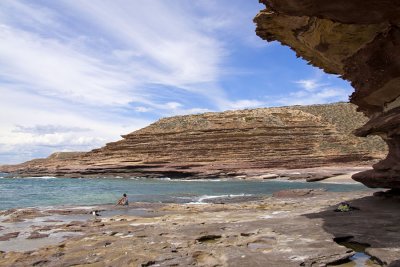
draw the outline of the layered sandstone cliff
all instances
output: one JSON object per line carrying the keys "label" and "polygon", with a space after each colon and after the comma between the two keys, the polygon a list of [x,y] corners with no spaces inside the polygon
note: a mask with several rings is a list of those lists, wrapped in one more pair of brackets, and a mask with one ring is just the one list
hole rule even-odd
{"label": "layered sandstone cliff", "polygon": [[257,35],[268,41],[278,41],[292,48],[298,56],[329,73],[338,74],[351,82],[355,90],[351,97],[351,102],[357,105],[359,110],[370,118],[369,122],[355,132],[357,136],[377,135],[383,138],[389,147],[389,153],[386,159],[374,165],[372,170],[354,175],[354,179],[372,187],[380,187],[400,189],[400,56],[400,5],[398,0],[383,0],[379,1],[365,0],[340,0],[334,1],[318,0],[259,0],[266,5],[266,9],[260,12],[255,19],[257,26]]}
{"label": "layered sandstone cliff", "polygon": [[384,153],[386,148],[382,141],[372,138],[365,140],[353,136],[351,132],[356,126],[360,126],[367,121],[363,114],[355,112],[355,106],[346,103],[328,105],[300,106],[277,108],[269,108],[171,117],[162,119],[144,128],[124,136],[122,140],[108,144],[104,147],[85,153],[56,153],[45,159],[33,160],[19,165],[3,166],[0,170],[20,175],[86,176],[103,176],[189,177],[205,178],[235,176],[265,169],[282,169],[305,168],[346,164],[355,166],[379,158]]}

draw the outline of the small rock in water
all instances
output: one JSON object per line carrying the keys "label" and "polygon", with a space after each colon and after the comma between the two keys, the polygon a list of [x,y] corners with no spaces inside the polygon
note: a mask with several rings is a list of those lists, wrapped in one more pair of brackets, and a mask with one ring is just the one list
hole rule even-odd
{"label": "small rock in water", "polygon": [[0,241],[7,241],[14,238],[19,237],[17,236],[21,233],[17,232],[11,232],[13,233],[9,233],[2,235],[4,236],[0,236]]}
{"label": "small rock in water", "polygon": [[37,232],[32,232],[30,236],[26,238],[29,239],[35,239],[44,238],[49,236],[49,234],[45,234]]}

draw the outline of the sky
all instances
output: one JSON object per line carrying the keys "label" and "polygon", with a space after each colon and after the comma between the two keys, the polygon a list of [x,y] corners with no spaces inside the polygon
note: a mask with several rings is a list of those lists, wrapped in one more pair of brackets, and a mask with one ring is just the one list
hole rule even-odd
{"label": "sky", "polygon": [[0,164],[19,163],[33,158],[46,157],[55,151],[86,151],[120,139],[122,135],[144,127],[163,117],[188,114],[249,108],[329,103],[347,100],[353,89],[348,83],[335,76],[326,74],[296,56],[294,52],[276,42],[268,43],[256,36],[253,18],[264,7],[255,0],[151,0],[106,0],[84,1],[62,0],[0,0]]}

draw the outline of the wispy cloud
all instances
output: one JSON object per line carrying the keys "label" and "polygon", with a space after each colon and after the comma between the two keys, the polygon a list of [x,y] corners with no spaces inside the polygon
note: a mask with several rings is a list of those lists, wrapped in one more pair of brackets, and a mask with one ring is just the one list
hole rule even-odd
{"label": "wispy cloud", "polygon": [[351,93],[352,89],[350,86],[346,85],[340,86],[334,85],[329,81],[330,77],[320,71],[316,71],[313,77],[307,79],[303,79],[292,82],[297,86],[298,90],[293,91],[286,95],[276,99],[275,103],[279,105],[304,105],[317,104],[330,103],[342,101],[348,101],[348,97]]}
{"label": "wispy cloud", "polygon": [[35,125],[31,127],[22,126],[20,125],[16,125],[15,130],[14,128],[13,132],[18,133],[26,133],[42,135],[43,134],[67,133],[76,132],[86,132],[91,130],[92,129],[77,127],[68,127],[60,125]]}
{"label": "wispy cloud", "polygon": [[329,85],[325,83],[319,83],[319,79],[307,79],[303,80],[295,81],[295,83],[299,85],[303,90],[307,91],[312,92],[319,89],[320,88],[324,86],[325,86]]}
{"label": "wispy cloud", "polygon": [[243,99],[245,100],[232,101],[228,102],[227,105],[227,109],[238,109],[255,108],[260,107],[266,105],[266,102],[264,102],[257,100],[249,100]]}
{"label": "wispy cloud", "polygon": [[216,81],[221,73],[220,66],[226,51],[223,44],[217,39],[205,33],[203,25],[197,23],[191,18],[192,12],[184,6],[173,3],[167,3],[163,1],[117,1],[112,2],[106,1],[100,1],[95,4],[91,2],[83,2],[63,1],[64,5],[86,19],[85,23],[92,25],[97,31],[101,31],[103,36],[118,47],[117,54],[122,51],[131,56],[127,69],[133,77],[149,83],[163,84],[189,90],[196,90],[190,85]]}
{"label": "wispy cloud", "polygon": [[[262,6],[247,0],[232,1],[228,0],[177,1],[147,0],[49,1],[1,0],[0,8],[0,163],[23,161],[33,157],[44,156],[58,150],[87,150],[118,139],[121,135],[143,127],[157,119],[165,116],[257,107],[270,105],[305,104],[343,99],[348,91],[317,76],[305,79],[294,78],[295,82],[290,82],[290,87],[298,87],[297,91],[285,90],[267,99],[261,97],[267,94],[264,81],[272,82],[270,87],[282,88],[287,80],[279,82],[264,71],[271,65],[276,65],[273,54],[261,53],[267,44],[255,35],[252,19]],[[282,67],[277,76],[284,74],[288,67]],[[256,81],[256,74],[266,78]],[[266,62],[262,66],[255,62]]]}
{"label": "wispy cloud", "polygon": [[[2,112],[0,116],[0,154],[6,155],[10,150],[20,151],[19,147],[24,146],[27,152],[12,157],[11,161],[27,159],[34,154],[51,152],[46,147],[50,147],[54,150],[92,148],[116,139],[122,134],[144,126],[155,118],[171,115],[195,113],[257,105],[253,100],[230,100],[230,96],[219,83],[224,76],[231,74],[225,60],[230,56],[230,38],[221,38],[222,34],[241,36],[237,29],[245,27],[233,16],[244,6],[244,2],[224,7],[209,0],[193,3],[138,0],[134,1],[121,0],[111,1],[52,1],[32,2],[20,0],[5,0],[0,2],[0,87]],[[175,98],[176,95],[185,95],[186,99]],[[245,42],[250,33],[240,40]],[[253,27],[250,18],[247,27]],[[250,17],[253,13],[245,13]]]}
{"label": "wispy cloud", "polygon": [[0,27],[0,37],[2,41],[0,44],[0,76],[3,80],[12,82],[7,85],[18,90],[35,91],[36,94],[53,97],[59,97],[72,102],[78,102],[90,105],[121,105],[129,103],[135,96],[127,89],[134,81],[125,73],[118,71],[113,65],[108,65],[97,59],[88,56],[74,49],[73,45],[66,45],[59,40],[47,38],[6,26]]}
{"label": "wispy cloud", "polygon": [[[191,6],[160,1],[99,1],[95,3],[89,2],[59,1],[44,8],[33,3],[6,0],[2,3],[4,10],[11,9],[14,17],[5,12],[0,16],[0,36],[2,40],[0,47],[0,68],[2,80],[11,81],[14,88],[24,90],[33,90],[40,95],[59,97],[68,101],[84,103],[86,105],[126,105],[133,102],[149,105],[156,103],[160,95],[168,95],[168,90],[153,92],[148,86],[152,84],[167,86],[202,95],[212,101],[209,92],[203,88],[211,86],[218,96],[225,90],[215,85],[226,72],[223,65],[225,57],[230,54],[225,44],[217,35],[223,30],[237,24],[232,24],[233,18],[226,16],[222,18],[210,13],[203,15],[195,12]],[[216,7],[206,0],[203,5],[205,10],[217,12]],[[210,24],[217,25],[218,32],[210,33]],[[85,26],[81,29],[76,29],[77,24]],[[217,99],[213,104],[219,108]],[[22,22],[16,19],[24,16]],[[64,14],[75,14],[69,17]]]}

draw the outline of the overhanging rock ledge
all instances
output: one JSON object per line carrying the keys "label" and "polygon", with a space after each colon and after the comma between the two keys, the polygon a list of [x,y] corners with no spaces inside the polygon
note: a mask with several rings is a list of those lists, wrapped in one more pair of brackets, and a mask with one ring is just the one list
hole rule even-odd
{"label": "overhanging rock ledge", "polygon": [[388,144],[389,152],[387,158],[374,165],[372,170],[353,175],[353,179],[361,182],[370,187],[400,190],[400,0],[383,0],[379,1],[365,0],[259,0],[267,7],[254,18],[257,25],[256,34],[267,41],[278,41],[292,48],[298,56],[303,58],[313,65],[322,69],[327,73],[336,74],[349,81],[355,89],[349,100],[358,106],[358,110],[367,115],[371,119],[366,124],[354,133],[358,136],[378,135]]}

